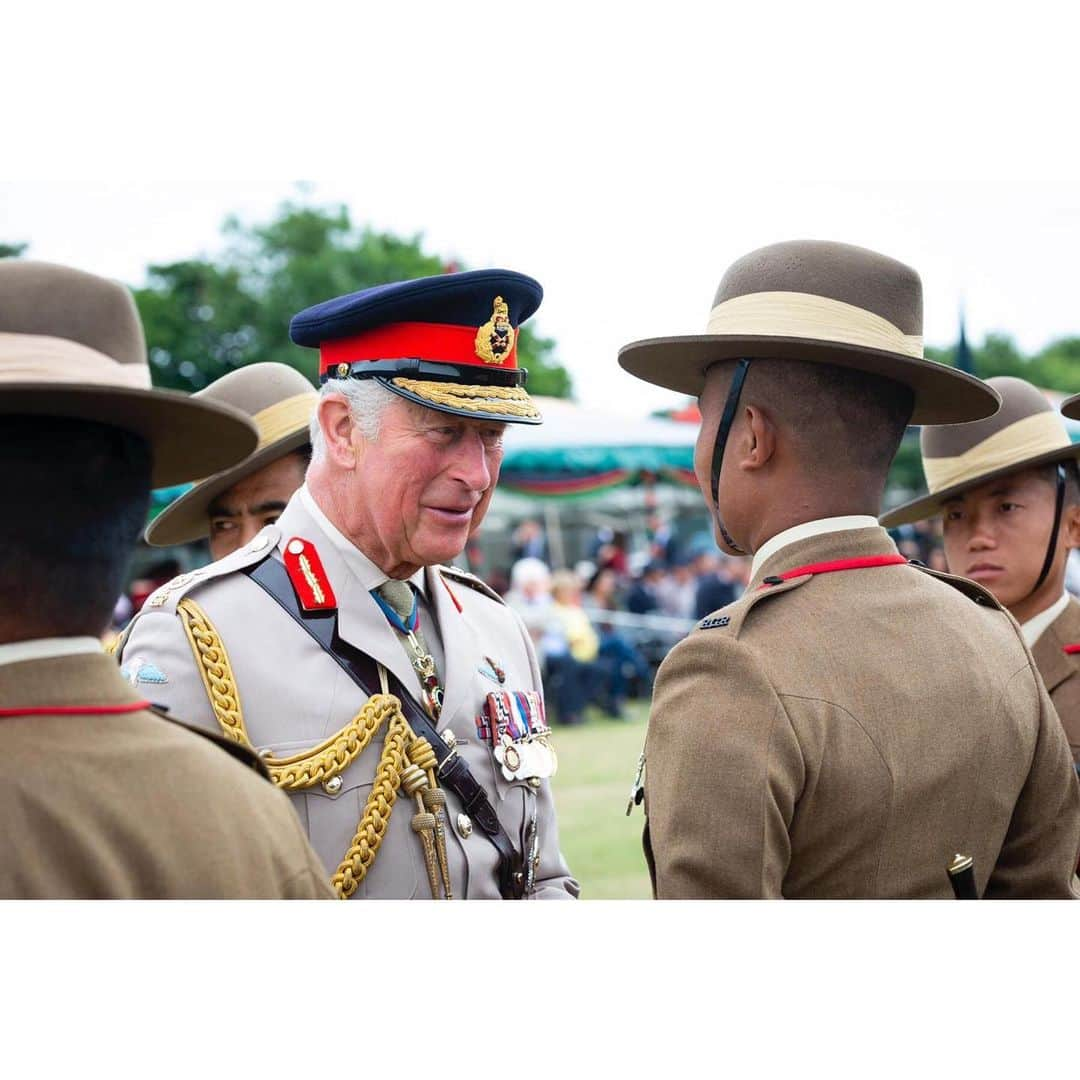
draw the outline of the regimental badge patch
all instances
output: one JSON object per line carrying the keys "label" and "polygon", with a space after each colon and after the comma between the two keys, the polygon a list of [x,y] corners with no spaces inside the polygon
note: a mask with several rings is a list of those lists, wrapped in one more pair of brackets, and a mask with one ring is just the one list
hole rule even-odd
{"label": "regimental badge patch", "polygon": [[510,322],[508,305],[501,296],[495,296],[492,318],[478,329],[474,344],[476,355],[487,364],[503,364],[509,357],[515,345],[515,332]]}
{"label": "regimental badge patch", "polygon": [[699,629],[705,629],[722,628],[728,626],[730,622],[730,616],[710,616],[702,620],[698,625]]}
{"label": "regimental badge patch", "polygon": [[336,608],[336,598],[315,547],[311,542],[294,536],[285,545],[283,557],[284,564],[299,601],[305,611],[322,610],[332,610]]}
{"label": "regimental badge patch", "polygon": [[120,670],[123,677],[133,686],[141,684],[164,684],[168,682],[167,676],[155,665],[143,656],[133,656],[122,665]]}

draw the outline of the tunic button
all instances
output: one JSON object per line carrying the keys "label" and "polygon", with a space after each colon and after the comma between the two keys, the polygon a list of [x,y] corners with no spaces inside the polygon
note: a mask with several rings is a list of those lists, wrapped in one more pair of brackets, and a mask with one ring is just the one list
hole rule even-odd
{"label": "tunic button", "polygon": [[529,786],[534,789],[538,789],[541,785],[541,778],[533,776],[528,779]]}
{"label": "tunic button", "polygon": [[457,817],[457,828],[459,833],[462,838],[468,838],[471,834],[473,830],[473,825],[469,816],[464,813],[459,813]]}
{"label": "tunic button", "polygon": [[325,791],[331,795],[335,795],[341,790],[343,782],[340,775],[336,775],[324,781],[322,785]]}

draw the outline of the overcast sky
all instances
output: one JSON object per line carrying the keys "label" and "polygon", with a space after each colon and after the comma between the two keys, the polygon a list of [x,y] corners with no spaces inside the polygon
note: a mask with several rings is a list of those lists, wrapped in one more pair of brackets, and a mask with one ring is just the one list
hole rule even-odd
{"label": "overcast sky", "polygon": [[494,4],[424,7],[404,3],[361,14],[313,3],[279,16],[272,5],[258,26],[215,6],[192,3],[140,47],[129,22],[116,23],[116,38],[98,35],[92,57],[79,43],[98,23],[76,13],[59,41],[41,21],[24,41],[51,44],[47,70],[17,46],[9,50],[10,146],[33,146],[8,160],[23,177],[0,185],[0,240],[29,240],[32,254],[139,283],[146,264],[214,251],[226,213],[259,221],[308,176],[317,202],[346,202],[356,221],[407,234],[423,232],[428,249],[478,267],[499,264],[539,277],[547,292],[535,325],[556,340],[582,401],[637,416],[676,399],[629,378],[615,365],[618,347],[635,338],[703,330],[718,280],[731,260],[760,244],[800,237],[840,240],[879,249],[916,267],[924,281],[927,342],[955,341],[959,306],[965,304],[970,337],[1004,330],[1028,350],[1080,329],[1076,260],[1080,245],[1080,186],[1075,181],[1076,94],[1067,28],[1052,21],[997,16],[989,4],[942,11],[915,2],[900,20],[874,22],[860,4],[764,5],[754,14],[671,3],[610,13],[554,5],[525,12]]}

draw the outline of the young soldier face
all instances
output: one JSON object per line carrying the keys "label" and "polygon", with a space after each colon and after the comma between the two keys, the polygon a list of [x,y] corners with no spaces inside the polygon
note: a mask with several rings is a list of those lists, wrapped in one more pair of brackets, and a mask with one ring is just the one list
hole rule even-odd
{"label": "young soldier face", "polygon": [[1063,590],[1064,567],[1069,547],[1075,546],[1076,509],[1066,509],[1053,566],[1036,597],[1028,598],[1044,563],[1054,518],[1056,488],[1038,469],[1028,469],[987,482],[945,502],[943,509],[944,549],[950,572],[973,580],[989,589],[1004,606],[1011,608],[1022,602],[1033,608],[1022,615],[1027,618],[1041,610],[1041,601],[1054,602]]}
{"label": "young soldier face", "polygon": [[303,484],[306,466],[304,459],[298,453],[291,453],[243,479],[213,500],[208,512],[210,521],[209,543],[212,560],[219,560],[252,540],[265,525],[276,522],[292,495]]}

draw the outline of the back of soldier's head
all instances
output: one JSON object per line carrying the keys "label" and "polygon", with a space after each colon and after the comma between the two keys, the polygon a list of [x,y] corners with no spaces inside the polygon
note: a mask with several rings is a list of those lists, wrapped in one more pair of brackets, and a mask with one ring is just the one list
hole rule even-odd
{"label": "back of soldier's head", "polygon": [[849,482],[859,486],[882,487],[913,410],[914,396],[910,389],[890,379],[867,372],[824,363],[781,360],[756,360],[747,378],[743,399],[746,404],[759,404],[777,424],[795,455],[794,464],[818,482],[835,486]]}
{"label": "back of soldier's head", "polygon": [[6,416],[0,430],[0,632],[8,640],[102,633],[119,594],[139,532],[145,523],[151,487],[151,453],[146,441],[131,432],[89,421],[54,417]]}

